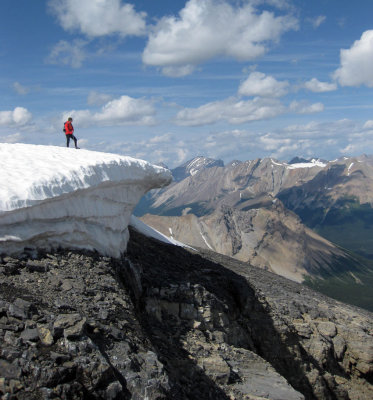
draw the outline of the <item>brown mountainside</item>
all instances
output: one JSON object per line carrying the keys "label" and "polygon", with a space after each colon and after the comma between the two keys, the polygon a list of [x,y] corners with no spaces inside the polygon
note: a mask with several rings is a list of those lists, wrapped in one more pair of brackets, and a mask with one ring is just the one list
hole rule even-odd
{"label": "brown mountainside", "polygon": [[200,217],[190,214],[178,217],[162,216],[147,214],[141,217],[142,221],[169,237],[192,246],[212,250],[250,264],[273,272],[298,282],[302,282],[306,276],[320,277],[326,274],[333,274],[337,264],[342,266],[347,259],[351,261],[351,257],[345,252],[303,225],[295,214],[284,208],[281,202],[277,200],[269,207],[256,208],[244,211],[227,207],[223,207],[207,215]]}

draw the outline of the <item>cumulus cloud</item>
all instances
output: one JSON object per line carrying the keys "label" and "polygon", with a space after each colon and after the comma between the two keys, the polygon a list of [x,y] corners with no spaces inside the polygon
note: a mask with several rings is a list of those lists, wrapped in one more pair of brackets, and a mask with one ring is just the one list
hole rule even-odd
{"label": "cumulus cloud", "polygon": [[273,12],[266,11],[260,12],[249,3],[245,3],[241,6],[235,7],[225,0],[189,0],[180,12],[178,17],[170,16],[162,18],[156,25],[150,35],[145,49],[143,53],[143,63],[164,68],[162,73],[176,76],[189,75],[195,66],[217,56],[225,56],[244,61],[252,60],[264,54],[270,42],[277,41],[284,32],[298,28],[298,21],[291,15],[275,16]]}
{"label": "cumulus cloud", "polygon": [[156,164],[162,162],[171,167],[176,166],[185,161],[193,157],[195,148],[194,143],[196,140],[192,138],[192,135],[188,135],[188,144],[177,138],[177,134],[168,132],[169,133],[159,134],[149,138],[141,140],[105,143],[100,143],[99,151],[102,151],[123,154],[129,154],[135,158],[146,159],[146,160]]}
{"label": "cumulus cloud", "polygon": [[155,110],[153,102],[142,98],[137,99],[124,95],[117,99],[112,100],[105,104],[99,111],[95,112],[88,110],[76,110],[65,113],[64,118],[72,115],[77,124],[78,123],[80,127],[88,127],[93,125],[106,126],[135,125],[151,125],[155,124]]}
{"label": "cumulus cloud", "polygon": [[246,80],[239,86],[238,92],[240,95],[249,96],[272,97],[280,97],[285,95],[288,91],[289,83],[286,81],[277,81],[274,77],[265,75],[264,73],[258,72],[252,72]]}
{"label": "cumulus cloud", "polygon": [[304,114],[315,113],[320,112],[324,110],[324,106],[321,102],[310,104],[306,101],[292,101],[289,107],[290,110],[299,114]]}
{"label": "cumulus cloud", "polygon": [[340,68],[337,69],[334,74],[334,78],[343,86],[356,86],[365,85],[369,87],[373,87],[373,30],[367,30],[362,35],[360,39],[355,41],[351,48],[347,49],[341,49],[340,54]]}
{"label": "cumulus cloud", "polygon": [[[272,157],[282,160],[289,160],[295,156],[328,158],[332,157],[336,158],[342,154],[357,155],[366,152],[367,141],[372,146],[373,136],[367,138],[358,123],[344,119],[339,121],[321,122],[312,121],[306,124],[299,124],[286,127],[282,129],[261,132],[252,130],[231,130],[210,134],[205,137],[199,137],[198,155],[202,153],[214,158],[221,158],[227,161],[234,159],[246,160],[261,157]],[[187,143],[193,149],[193,145]]]}
{"label": "cumulus cloud", "polygon": [[176,124],[186,126],[194,126],[210,124],[220,121],[227,121],[233,124],[239,124],[252,121],[272,118],[285,112],[285,107],[276,99],[261,98],[257,97],[251,100],[243,101],[233,97],[220,101],[211,102],[196,108],[186,108],[178,112],[175,121]]}
{"label": "cumulus cloud", "polygon": [[0,136],[0,142],[3,143],[17,143],[21,142],[24,138],[23,137],[20,133],[15,133],[10,135],[4,136]]}
{"label": "cumulus cloud", "polygon": [[312,78],[312,79],[304,83],[304,87],[310,91],[319,93],[333,91],[337,89],[337,84],[333,82],[331,83],[326,82],[322,82],[315,78]]}
{"label": "cumulus cloud", "polygon": [[25,108],[21,107],[17,107],[12,111],[0,111],[0,126],[9,127],[13,127],[22,126],[30,122],[32,118],[32,114]]}
{"label": "cumulus cloud", "polygon": [[159,135],[155,136],[150,139],[149,142],[152,143],[156,144],[157,143],[170,143],[170,141],[174,139],[174,135],[170,133],[165,133],[167,134]]}
{"label": "cumulus cloud", "polygon": [[81,68],[82,64],[86,57],[85,47],[89,42],[82,40],[75,40],[71,43],[70,43],[61,39],[54,47],[46,60],[46,62],[51,64],[66,65],[70,66],[74,68]]}
{"label": "cumulus cloud", "polygon": [[67,31],[74,31],[78,30],[83,34],[92,38],[108,35],[117,34],[123,37],[130,35],[136,35],[134,36],[144,35],[146,30],[146,13],[142,12],[137,12],[132,4],[126,3],[122,4],[120,0],[50,0],[48,4],[50,10],[57,18],[62,27]]}
{"label": "cumulus cloud", "polygon": [[112,96],[94,91],[91,91],[88,96],[87,101],[88,105],[92,105],[99,106],[103,105],[111,100],[112,100]]}
{"label": "cumulus cloud", "polygon": [[370,120],[366,121],[363,127],[363,129],[373,129],[373,120]]}

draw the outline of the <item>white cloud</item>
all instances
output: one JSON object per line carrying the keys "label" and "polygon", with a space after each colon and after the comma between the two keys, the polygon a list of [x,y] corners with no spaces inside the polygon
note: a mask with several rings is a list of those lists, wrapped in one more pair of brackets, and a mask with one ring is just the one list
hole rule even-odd
{"label": "white cloud", "polygon": [[290,9],[293,7],[292,6],[288,0],[250,0],[250,3],[254,5],[258,5],[267,4],[271,6],[276,7],[280,9]]}
{"label": "white cloud", "polygon": [[21,95],[25,95],[29,93],[30,89],[22,85],[18,82],[14,82],[13,87],[16,92]]}
{"label": "white cloud", "polygon": [[162,68],[162,71],[164,75],[171,77],[181,77],[186,76],[190,74],[195,70],[195,66],[193,65],[186,65],[182,66],[170,66]]}
{"label": "white cloud", "polygon": [[88,127],[93,125],[104,126],[137,125],[151,125],[155,124],[155,110],[153,102],[142,98],[137,99],[126,96],[121,96],[120,98],[112,100],[107,103],[97,112],[92,112],[89,110],[75,110],[64,114],[64,119],[71,115],[76,123],[81,127]]}
{"label": "white cloud", "polygon": [[17,143],[22,142],[24,138],[22,137],[24,136],[19,133],[14,133],[16,134],[13,134],[5,136],[0,136],[0,142],[3,143]]}
{"label": "white cloud", "polygon": [[357,155],[369,151],[366,149],[373,149],[373,137],[367,140],[367,135],[363,133],[359,124],[349,120],[342,120],[322,123],[313,121],[303,125],[299,124],[276,130],[262,132],[242,130],[232,130],[211,134],[207,137],[199,138],[203,147],[210,157],[228,160],[235,159],[246,160],[258,157],[274,157],[281,160],[289,160],[295,156],[312,157],[319,157],[327,159],[335,158],[345,153]]}
{"label": "white cloud", "polygon": [[180,76],[190,73],[195,66],[217,56],[226,56],[245,61],[252,60],[264,54],[267,50],[268,44],[279,40],[280,36],[285,32],[298,27],[296,19],[289,15],[276,17],[272,12],[265,11],[259,12],[248,2],[239,7],[234,7],[225,0],[214,1],[210,0],[189,0],[180,12],[178,17],[171,16],[162,18],[153,29],[143,54],[143,60],[145,64],[162,67],[165,74]]}
{"label": "white cloud", "polygon": [[81,40],[75,40],[71,43],[61,40],[54,47],[46,60],[49,64],[68,65],[74,68],[81,68],[82,64],[86,57],[86,53],[84,49],[88,42]]}
{"label": "white cloud", "polygon": [[278,100],[265,98],[255,98],[251,100],[243,101],[233,97],[220,101],[211,102],[196,108],[186,108],[178,112],[175,120],[176,124],[184,126],[194,126],[210,124],[223,120],[233,124],[239,124],[252,121],[272,118],[283,113],[286,109]]}
{"label": "white cloud", "polygon": [[315,113],[320,112],[324,110],[324,106],[321,102],[310,104],[305,101],[293,101],[290,105],[289,107],[290,111],[297,112],[295,113],[302,114]]}
{"label": "white cloud", "polygon": [[337,69],[334,74],[334,78],[343,86],[356,86],[365,85],[369,87],[373,87],[373,30],[367,30],[362,35],[360,39],[354,42],[350,49],[341,49],[340,54],[340,68]]}
{"label": "white cloud", "polygon": [[149,140],[150,143],[170,143],[171,140],[174,140],[174,135],[170,133],[167,133],[165,134],[153,137],[150,139]]}
{"label": "white cloud", "polygon": [[[351,120],[343,119],[329,122],[311,121],[305,124],[298,124],[276,129],[259,130],[252,124],[250,129],[232,129],[220,131],[201,129],[182,128],[184,132],[179,132],[151,134],[146,138],[131,140],[120,143],[110,143],[97,145],[98,150],[126,154],[148,160],[155,163],[162,161],[170,167],[175,167],[185,161],[199,155],[215,158],[220,158],[227,162],[234,160],[252,160],[256,158],[272,157],[282,160],[289,160],[296,156],[301,156],[306,158],[317,157],[332,160],[343,154],[356,155],[373,152],[373,131],[363,130],[363,125]],[[128,139],[127,135],[123,136]]]}
{"label": "white cloud", "polygon": [[307,21],[309,21],[312,25],[314,29],[317,29],[320,25],[326,21],[326,17],[327,16],[322,15],[312,18],[308,18]]}
{"label": "white cloud", "polygon": [[146,26],[145,19],[147,13],[141,12],[136,12],[133,5],[128,3],[121,4],[121,0],[50,0],[48,4],[51,11],[57,18],[62,27],[68,31],[73,31],[80,30],[80,32],[89,37],[98,37],[108,35],[117,34],[123,37],[130,35],[144,35]]}
{"label": "white cloud", "polygon": [[304,87],[309,90],[313,92],[317,92],[319,93],[333,91],[337,89],[337,84],[335,83],[322,82],[315,78],[312,78],[312,79],[304,83]]}
{"label": "white cloud", "polygon": [[17,126],[22,126],[30,122],[32,118],[32,114],[25,108],[21,107],[17,107],[12,111],[0,111],[0,126],[12,127]]}
{"label": "white cloud", "polygon": [[112,96],[94,91],[91,91],[88,96],[87,101],[88,105],[94,105],[99,106],[103,105],[111,100],[112,100]]}
{"label": "white cloud", "polygon": [[370,120],[366,121],[363,127],[363,129],[373,129],[373,120]]}
{"label": "white cloud", "polygon": [[272,76],[268,76],[263,73],[259,72],[252,72],[246,80],[239,86],[238,92],[240,95],[249,96],[274,97],[280,97],[285,95],[288,91],[289,83],[286,81],[278,81],[274,78]]}

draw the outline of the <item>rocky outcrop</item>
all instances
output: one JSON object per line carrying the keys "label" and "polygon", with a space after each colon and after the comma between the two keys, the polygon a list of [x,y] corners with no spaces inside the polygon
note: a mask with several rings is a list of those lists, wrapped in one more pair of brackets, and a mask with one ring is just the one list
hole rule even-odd
{"label": "rocky outcrop", "polygon": [[373,316],[368,312],[339,303],[288,280],[209,251],[196,252],[165,244],[132,231],[127,253],[119,260],[103,257],[95,253],[59,251],[54,253],[41,253],[36,257],[24,255],[21,260],[2,256],[0,268],[0,391],[4,399],[286,399],[367,399],[373,397]]}

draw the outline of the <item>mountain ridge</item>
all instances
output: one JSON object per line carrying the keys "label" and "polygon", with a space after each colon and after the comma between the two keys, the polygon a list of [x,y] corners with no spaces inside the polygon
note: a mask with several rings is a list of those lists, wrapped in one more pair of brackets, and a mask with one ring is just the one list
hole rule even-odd
{"label": "mountain ridge", "polygon": [[20,259],[5,257],[0,258],[0,308],[2,327],[0,331],[0,391],[21,400],[47,399],[51,397],[112,400],[127,399],[191,399],[244,400],[248,398],[340,400],[370,398],[373,392],[372,374],[373,370],[373,314],[328,298],[300,285],[270,273],[207,250],[196,252],[160,242],[131,229],[127,251],[121,259],[113,259],[91,252],[61,250],[24,256]]}

